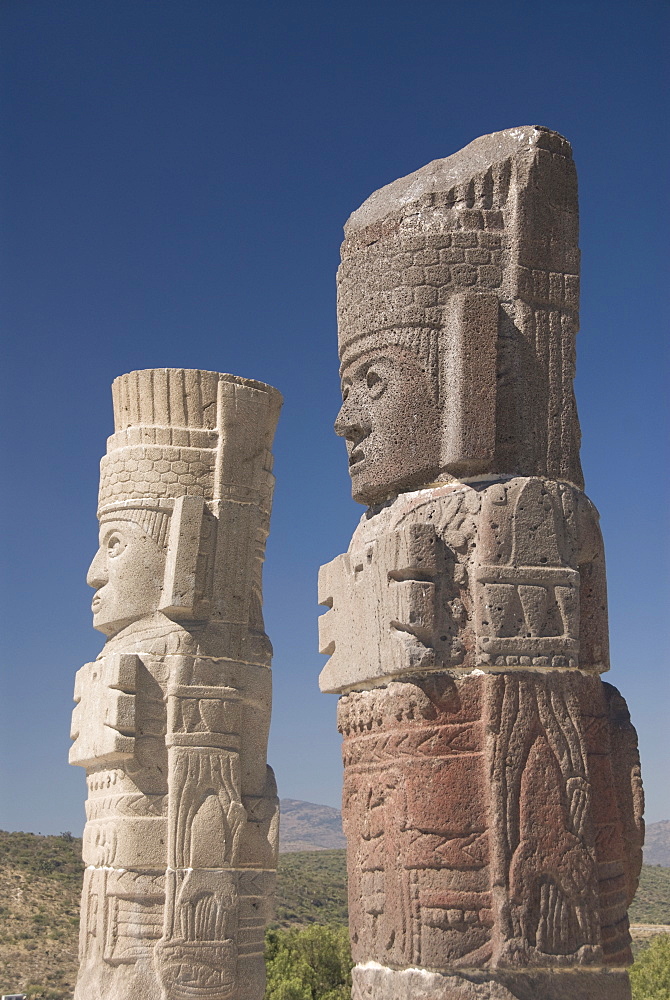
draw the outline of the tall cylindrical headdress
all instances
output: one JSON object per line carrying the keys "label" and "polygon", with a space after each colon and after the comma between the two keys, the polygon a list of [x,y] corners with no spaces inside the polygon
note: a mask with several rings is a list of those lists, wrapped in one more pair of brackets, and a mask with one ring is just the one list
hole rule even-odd
{"label": "tall cylindrical headdress", "polygon": [[393,344],[413,350],[439,386],[442,413],[441,470],[458,475],[493,473],[548,476],[583,486],[579,455],[580,436],[573,390],[575,337],[578,327],[579,271],[577,182],[570,144],[559,134],[530,125],[482,137],[448,158],[437,160],[373,193],[347,221],[338,280],[338,326],[343,367],[365,351]]}
{"label": "tall cylindrical headdress", "polygon": [[[230,588],[213,585],[217,565],[230,564],[230,535],[255,549],[260,558],[232,560],[242,565],[261,565],[273,490],[271,445],[282,401],[281,393],[269,385],[242,377],[200,370],[154,369],[132,372],[116,379],[112,386],[115,432],[108,440],[106,453],[101,462],[98,517],[134,520],[168,549],[166,575],[161,611],[175,618],[209,618],[213,614],[212,592],[221,595]],[[223,599],[228,610],[219,609],[219,615],[239,623],[247,622],[257,584],[237,588],[247,594],[244,600]],[[236,530],[227,533],[220,522],[233,518]],[[240,526],[249,521],[249,532]]]}
{"label": "tall cylindrical headdress", "polygon": [[281,404],[281,395],[275,388],[257,381],[208,371],[176,369],[152,369],[132,372],[117,378],[112,385],[115,432],[107,441],[107,455],[102,459],[99,498],[99,517],[128,505],[153,506],[157,510],[171,511],[176,497],[196,495],[209,503],[232,497],[261,503],[272,494],[273,483],[270,447]]}

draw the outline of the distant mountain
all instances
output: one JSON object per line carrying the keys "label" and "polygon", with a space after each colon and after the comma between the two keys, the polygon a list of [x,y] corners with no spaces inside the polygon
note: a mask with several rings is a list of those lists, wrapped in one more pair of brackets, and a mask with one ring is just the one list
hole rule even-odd
{"label": "distant mountain", "polygon": [[644,852],[644,864],[649,865],[659,865],[670,868],[670,820],[647,824],[646,829]]}
{"label": "distant mountain", "polygon": [[342,829],[341,812],[335,808],[303,801],[290,799],[280,799],[280,852],[285,853],[291,852],[340,849],[346,847],[346,841]]}

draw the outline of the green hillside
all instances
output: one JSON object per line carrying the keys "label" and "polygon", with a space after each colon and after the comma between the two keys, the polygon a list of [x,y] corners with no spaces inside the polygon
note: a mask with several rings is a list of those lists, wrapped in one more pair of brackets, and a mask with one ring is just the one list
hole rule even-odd
{"label": "green hillside", "polygon": [[[77,927],[82,868],[80,857],[81,841],[67,834],[60,837],[45,837],[32,834],[0,832],[0,994],[23,991],[33,1000],[65,1000],[71,998],[77,965]],[[280,854],[274,926],[284,928],[322,924],[347,924],[345,851],[337,849]],[[670,868],[644,866],[639,891],[630,911],[631,922],[642,924],[670,923]]]}
{"label": "green hillside", "polygon": [[632,924],[670,924],[670,868],[657,866],[643,865],[638,891],[629,910],[629,919]]}
{"label": "green hillside", "polygon": [[309,851],[284,854],[279,855],[278,876],[275,910],[275,923],[283,927],[297,924],[326,923],[346,924],[348,917],[347,906],[346,853],[344,849]]}
{"label": "green hillside", "polygon": [[77,966],[77,941],[82,873],[81,840],[70,836],[50,837],[21,833],[7,833],[0,831],[0,994],[21,991],[31,996],[55,1000],[71,997]]}

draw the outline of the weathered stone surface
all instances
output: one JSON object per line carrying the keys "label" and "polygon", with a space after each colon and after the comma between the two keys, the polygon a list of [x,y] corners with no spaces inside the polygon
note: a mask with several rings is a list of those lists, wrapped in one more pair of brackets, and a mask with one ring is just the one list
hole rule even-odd
{"label": "weathered stone surface", "polygon": [[320,569],[319,600],[330,608],[319,620],[321,652],[331,655],[320,679],[322,690],[338,692],[355,685],[416,670],[485,667],[523,668],[527,667],[580,668],[587,671],[608,670],[608,651],[605,566],[597,513],[585,496],[572,485],[533,478],[511,477],[493,481],[452,483],[400,494],[395,500],[369,511],[355,531],[348,551]]}
{"label": "weathered stone surface", "polygon": [[347,221],[338,280],[338,319],[345,401],[336,427],[348,440],[354,497],[364,503],[374,503],[442,477],[495,473],[548,477],[583,486],[579,457],[579,431],[573,394],[574,340],[578,327],[579,250],[576,174],[568,142],[548,129],[523,127],[480,138],[453,156],[432,163],[374,193]]}
{"label": "weathered stone surface", "polygon": [[598,676],[609,667],[605,565],[597,512],[582,491],[578,426],[572,386],[578,302],[577,188],[569,143],[546,129],[525,127],[481,138],[453,156],[433,163],[373,194],[346,224],[337,286],[343,404],[334,429],[346,439],[354,499],[368,505],[347,552],[320,569],[319,599],[328,609],[320,620],[320,649],[330,657],[320,677],[321,690],[338,693],[345,768],[343,818],[347,837],[355,998],[468,998],[581,1000],[631,996],[625,968],[631,959],[626,911],[635,890],[641,862],[642,796],[636,738],[624,700]]}
{"label": "weathered stone surface", "polygon": [[[636,784],[640,765],[634,748],[613,775],[611,753],[614,740],[608,693],[598,678],[571,671],[522,671],[459,676],[433,674],[345,695],[337,708],[345,768],[343,823],[348,842],[350,911],[354,960],[395,968],[414,967],[440,970],[514,966],[619,965],[630,961],[626,910],[636,889],[640,858],[631,858],[622,823],[629,803],[617,797],[617,788]],[[639,810],[630,819],[639,823]]]}
{"label": "weathered stone surface", "polygon": [[352,1000],[569,1000],[631,1000],[631,987],[626,973],[607,971],[590,972],[583,970],[573,970],[553,973],[532,972],[519,975],[500,973],[486,975],[471,971],[447,975],[431,973],[416,969],[398,971],[389,969],[356,967],[352,974],[353,983]]}
{"label": "weathered stone surface", "polygon": [[282,398],[273,388],[254,381],[208,372],[166,369],[130,373],[113,384],[115,431],[100,467],[100,546],[89,571],[95,627],[109,637],[101,655],[77,672],[70,761],[87,769],[88,795],[83,854],[87,868],[83,892],[77,1000],[261,1000],[264,990],[263,934],[271,909],[277,850],[278,805],[273,774],[266,761],[271,695],[270,644],[263,630],[261,572],[273,488],[270,448]]}

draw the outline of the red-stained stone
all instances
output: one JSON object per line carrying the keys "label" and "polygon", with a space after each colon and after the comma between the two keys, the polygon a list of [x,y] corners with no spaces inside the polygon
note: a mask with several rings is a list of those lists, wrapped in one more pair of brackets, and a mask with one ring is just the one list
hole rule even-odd
{"label": "red-stained stone", "polygon": [[[629,886],[636,876],[626,861],[635,844],[627,850],[610,755],[612,723],[604,686],[598,678],[558,672],[520,672],[460,677],[438,675],[350,694],[341,699],[339,713],[345,763],[344,824],[349,844],[350,908],[355,960],[391,967],[415,966],[440,971],[464,967],[495,968],[590,966],[628,964],[630,956],[626,914]],[[626,727],[627,751],[620,754],[630,777],[639,765]],[[621,733],[622,706],[618,700],[613,734]],[[402,704],[414,706],[409,715],[399,710]]]}

